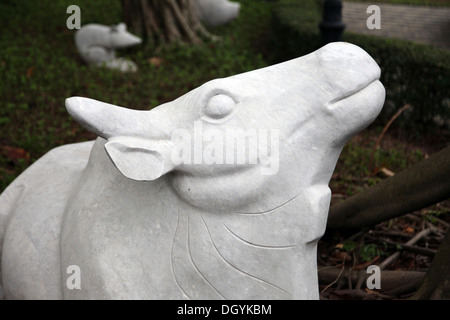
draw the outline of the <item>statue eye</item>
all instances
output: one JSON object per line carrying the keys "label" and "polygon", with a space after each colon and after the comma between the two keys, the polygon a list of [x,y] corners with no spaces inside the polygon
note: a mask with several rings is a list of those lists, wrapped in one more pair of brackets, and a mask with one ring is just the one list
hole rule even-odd
{"label": "statue eye", "polygon": [[214,120],[219,120],[224,118],[231,114],[234,111],[236,104],[235,100],[229,96],[224,94],[216,94],[209,99],[206,104],[204,110],[204,115]]}

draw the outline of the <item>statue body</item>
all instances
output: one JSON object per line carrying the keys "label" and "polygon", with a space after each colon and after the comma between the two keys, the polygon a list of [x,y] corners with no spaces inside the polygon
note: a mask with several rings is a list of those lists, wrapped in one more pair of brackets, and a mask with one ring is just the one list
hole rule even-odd
{"label": "statue body", "polygon": [[228,0],[196,0],[194,3],[196,12],[199,20],[206,24],[207,26],[214,27],[221,25],[226,24],[238,17],[240,9],[240,3],[236,2],[232,2]]}
{"label": "statue body", "polygon": [[[0,238],[2,242],[2,284],[6,298],[96,299],[318,299],[316,256],[317,243],[325,230],[330,198],[328,184],[341,150],[346,141],[374,120],[383,106],[385,91],[379,80],[380,70],[371,57],[360,48],[347,43],[334,43],[306,56],[276,65],[223,79],[212,80],[175,100],[148,111],[136,111],[85,98],[75,97],[65,100],[69,113],[81,124],[99,135],[98,140],[56,148],[35,163],[13,182],[0,197]],[[68,282],[72,265],[80,271],[80,288],[74,288]]]}
{"label": "statue body", "polygon": [[116,50],[140,44],[142,41],[141,39],[128,32],[125,24],[121,23],[117,25],[107,26],[92,23],[85,25],[75,33],[75,41],[76,47],[81,57],[87,64],[95,66],[104,66],[111,69],[119,70],[123,72],[133,72],[137,71],[137,67],[134,62],[124,58],[120,58],[116,57]]}

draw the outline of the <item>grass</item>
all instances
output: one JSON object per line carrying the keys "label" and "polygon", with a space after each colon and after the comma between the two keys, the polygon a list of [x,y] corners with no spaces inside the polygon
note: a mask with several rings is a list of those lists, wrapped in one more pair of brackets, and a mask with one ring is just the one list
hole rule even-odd
{"label": "grass", "polygon": [[[2,30],[0,37],[0,74],[0,124],[1,128],[0,143],[0,192],[4,189],[19,173],[49,150],[59,145],[93,138],[93,136],[73,121],[65,111],[64,100],[71,96],[84,96],[135,109],[148,109],[175,98],[209,80],[259,68],[266,65],[261,49],[266,41],[265,31],[270,21],[270,4],[243,0],[240,20],[212,31],[223,39],[214,43],[206,43],[200,46],[174,45],[157,53],[142,47],[118,51],[118,56],[130,57],[139,67],[139,73],[125,75],[111,70],[87,67],[80,59],[74,45],[74,30],[66,29],[66,8],[73,3],[81,8],[81,24],[95,22],[108,25],[120,22],[121,12],[120,1],[69,1],[65,0],[43,1],[24,0],[19,2],[6,0],[0,3],[0,26]],[[155,56],[162,62],[158,67],[151,62]]]}
{"label": "grass", "polygon": [[[73,40],[75,31],[66,29],[66,8],[73,3],[81,7],[82,24],[96,22],[109,25],[119,22],[121,15],[120,1],[59,0],[47,1],[22,0],[19,5],[16,1],[6,0],[0,2],[0,44],[2,48],[0,52],[0,122],[0,192],[22,171],[46,152],[59,145],[91,139],[95,137],[71,119],[64,108],[64,100],[71,96],[84,96],[135,109],[148,109],[173,99],[211,79],[227,76],[259,68],[270,63],[273,52],[270,41],[272,20],[271,2],[248,0],[241,0],[241,11],[239,19],[225,26],[212,30],[223,39],[215,43],[208,42],[199,46],[173,45],[157,53],[144,47],[140,47],[119,51],[117,55],[128,57],[137,63],[140,72],[126,75],[105,69],[91,68],[83,64],[76,51]],[[374,152],[374,137],[380,130],[375,128],[350,142],[345,148],[337,166],[335,178],[331,183],[335,192],[350,195],[384,178],[376,171],[382,167],[386,167],[395,172],[423,158],[426,153],[403,138]],[[154,65],[155,57],[159,63]]]}
{"label": "grass", "polygon": [[388,177],[391,172],[394,174],[426,158],[428,150],[418,143],[407,141],[403,138],[397,137],[393,134],[383,139],[378,147],[376,144],[376,139],[378,134],[379,128],[373,128],[362,132],[347,143],[344,148],[337,164],[334,176],[330,183],[330,186],[337,198],[346,197],[353,195],[375,184]]}

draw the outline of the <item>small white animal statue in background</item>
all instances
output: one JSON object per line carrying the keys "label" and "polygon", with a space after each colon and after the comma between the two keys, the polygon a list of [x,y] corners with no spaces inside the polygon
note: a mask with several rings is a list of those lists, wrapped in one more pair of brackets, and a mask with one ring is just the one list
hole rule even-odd
{"label": "small white animal statue in background", "polygon": [[214,27],[228,23],[238,17],[240,9],[240,4],[236,2],[232,2],[228,0],[195,0],[195,7],[199,20],[209,27]]}
{"label": "small white animal statue in background", "polygon": [[135,63],[128,59],[116,57],[116,49],[124,48],[137,45],[142,42],[140,38],[128,32],[125,23],[119,23],[118,25],[108,26],[97,24],[91,24],[85,25],[75,33],[75,43],[78,51],[84,61],[91,65],[100,66],[104,66],[108,68],[119,70],[123,72],[134,72],[138,69]]}
{"label": "small white animal statue in background", "polygon": [[375,61],[359,47],[346,43],[331,43],[308,55],[279,64],[222,79],[212,80],[174,100],[148,111],[133,110],[82,97],[73,97],[66,100],[67,110],[79,123],[100,136],[96,141],[67,145],[53,149],[20,175],[0,196],[0,230],[1,284],[7,299],[319,299],[316,258],[317,244],[325,229],[330,200],[329,181],[344,143],[376,119],[384,103],[385,91],[379,80],[380,70]]}

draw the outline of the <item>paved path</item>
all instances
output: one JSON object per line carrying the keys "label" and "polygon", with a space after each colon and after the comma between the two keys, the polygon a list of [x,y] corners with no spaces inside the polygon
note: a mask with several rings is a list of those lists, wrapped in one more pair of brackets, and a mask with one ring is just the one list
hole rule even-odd
{"label": "paved path", "polygon": [[[365,3],[349,2],[343,1],[343,11],[342,9],[343,20],[346,25],[346,30],[351,32],[367,34],[392,38],[406,39],[418,42],[430,44],[445,49],[450,50],[450,7],[432,7],[405,5],[399,5],[380,3]],[[373,4],[379,6],[381,13],[381,29],[375,29],[371,30],[367,28],[366,21],[373,13],[366,13],[368,6]]]}

